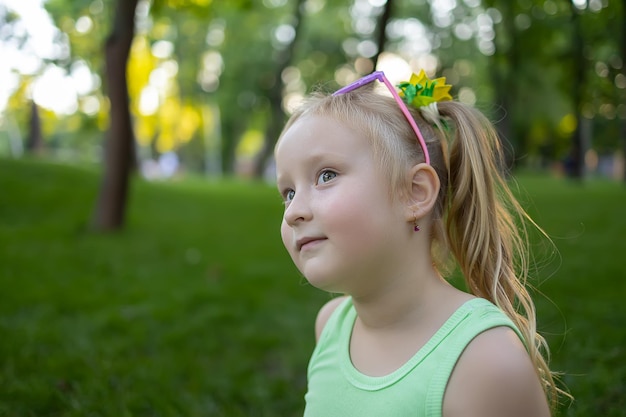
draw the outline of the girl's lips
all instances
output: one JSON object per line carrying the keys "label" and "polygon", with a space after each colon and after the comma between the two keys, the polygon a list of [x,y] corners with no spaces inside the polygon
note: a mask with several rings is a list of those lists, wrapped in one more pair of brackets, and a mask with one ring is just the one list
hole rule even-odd
{"label": "girl's lips", "polygon": [[298,251],[300,251],[306,248],[316,244],[327,239],[324,237],[306,237],[297,240],[296,244]]}

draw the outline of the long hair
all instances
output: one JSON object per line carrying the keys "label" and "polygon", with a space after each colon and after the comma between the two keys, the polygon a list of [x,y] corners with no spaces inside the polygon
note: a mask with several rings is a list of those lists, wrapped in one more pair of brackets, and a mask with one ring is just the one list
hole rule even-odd
{"label": "long hair", "polygon": [[[530,265],[529,261],[530,253],[527,226],[535,227],[547,238],[545,234],[523,209],[510,190],[502,173],[503,155],[497,133],[487,118],[475,109],[455,101],[437,103],[442,122],[437,126],[432,126],[423,119],[418,110],[410,109],[427,144],[432,166],[438,174],[441,186],[434,210],[431,253],[439,271],[449,270],[451,258],[458,264],[470,292],[495,304],[513,321],[522,334],[529,354],[552,408],[558,404],[558,395],[563,392],[558,386],[547,362],[549,354],[546,340],[537,332],[535,307],[526,286]],[[373,83],[347,94],[332,96],[316,93],[310,96],[292,116],[285,127],[284,132],[298,119],[306,115],[316,115],[330,117],[359,132],[368,140],[372,149],[389,181],[391,196],[398,195],[405,170],[409,167],[425,160],[413,131],[393,99],[375,92]]]}

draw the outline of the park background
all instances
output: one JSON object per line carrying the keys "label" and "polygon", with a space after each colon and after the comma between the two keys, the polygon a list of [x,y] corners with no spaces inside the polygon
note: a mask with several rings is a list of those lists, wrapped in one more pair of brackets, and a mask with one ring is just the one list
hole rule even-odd
{"label": "park background", "polygon": [[626,145],[626,2],[603,0],[89,0],[1,0],[0,13],[0,416],[296,416],[302,413],[307,361],[313,347],[313,323],[318,307],[330,297],[310,287],[292,265],[280,241],[281,200],[273,186],[271,151],[286,116],[306,93],[317,88],[330,91],[378,68],[397,82],[423,67],[430,76],[446,75],[455,98],[481,109],[495,122],[505,146],[511,182],[522,203],[553,240],[554,246],[533,235],[537,266],[533,272],[540,331],[548,338],[553,364],[576,401],[563,403],[558,416],[626,416],[626,268],[625,264],[626,200],[624,157]]}

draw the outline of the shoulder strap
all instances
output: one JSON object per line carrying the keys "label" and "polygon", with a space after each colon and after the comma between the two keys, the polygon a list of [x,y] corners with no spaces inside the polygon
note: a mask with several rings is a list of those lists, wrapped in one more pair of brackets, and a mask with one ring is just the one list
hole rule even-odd
{"label": "shoulder strap", "polygon": [[338,339],[336,335],[341,329],[341,320],[345,316],[352,306],[352,301],[351,297],[348,297],[339,304],[331,314],[323,328],[318,341],[314,349],[309,362],[309,372],[312,365],[315,361],[320,351],[324,349],[329,343],[336,343]]}
{"label": "shoulder strap", "polygon": [[451,374],[462,353],[473,339],[480,334],[490,329],[503,326],[513,329],[521,340],[525,343],[522,335],[510,318],[503,313],[500,309],[487,300],[478,298],[467,304],[468,311],[463,324],[458,326],[449,336],[445,343],[446,355],[439,365],[430,385],[426,400],[426,417],[441,417],[445,390]]}

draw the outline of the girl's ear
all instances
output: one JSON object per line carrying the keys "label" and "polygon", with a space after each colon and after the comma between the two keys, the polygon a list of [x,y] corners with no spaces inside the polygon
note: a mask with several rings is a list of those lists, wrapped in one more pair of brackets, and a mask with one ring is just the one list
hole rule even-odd
{"label": "girl's ear", "polygon": [[438,198],[440,187],[440,182],[437,174],[433,167],[423,162],[412,167],[408,172],[409,187],[408,191],[407,210],[407,221],[412,221],[427,216],[432,210]]}

